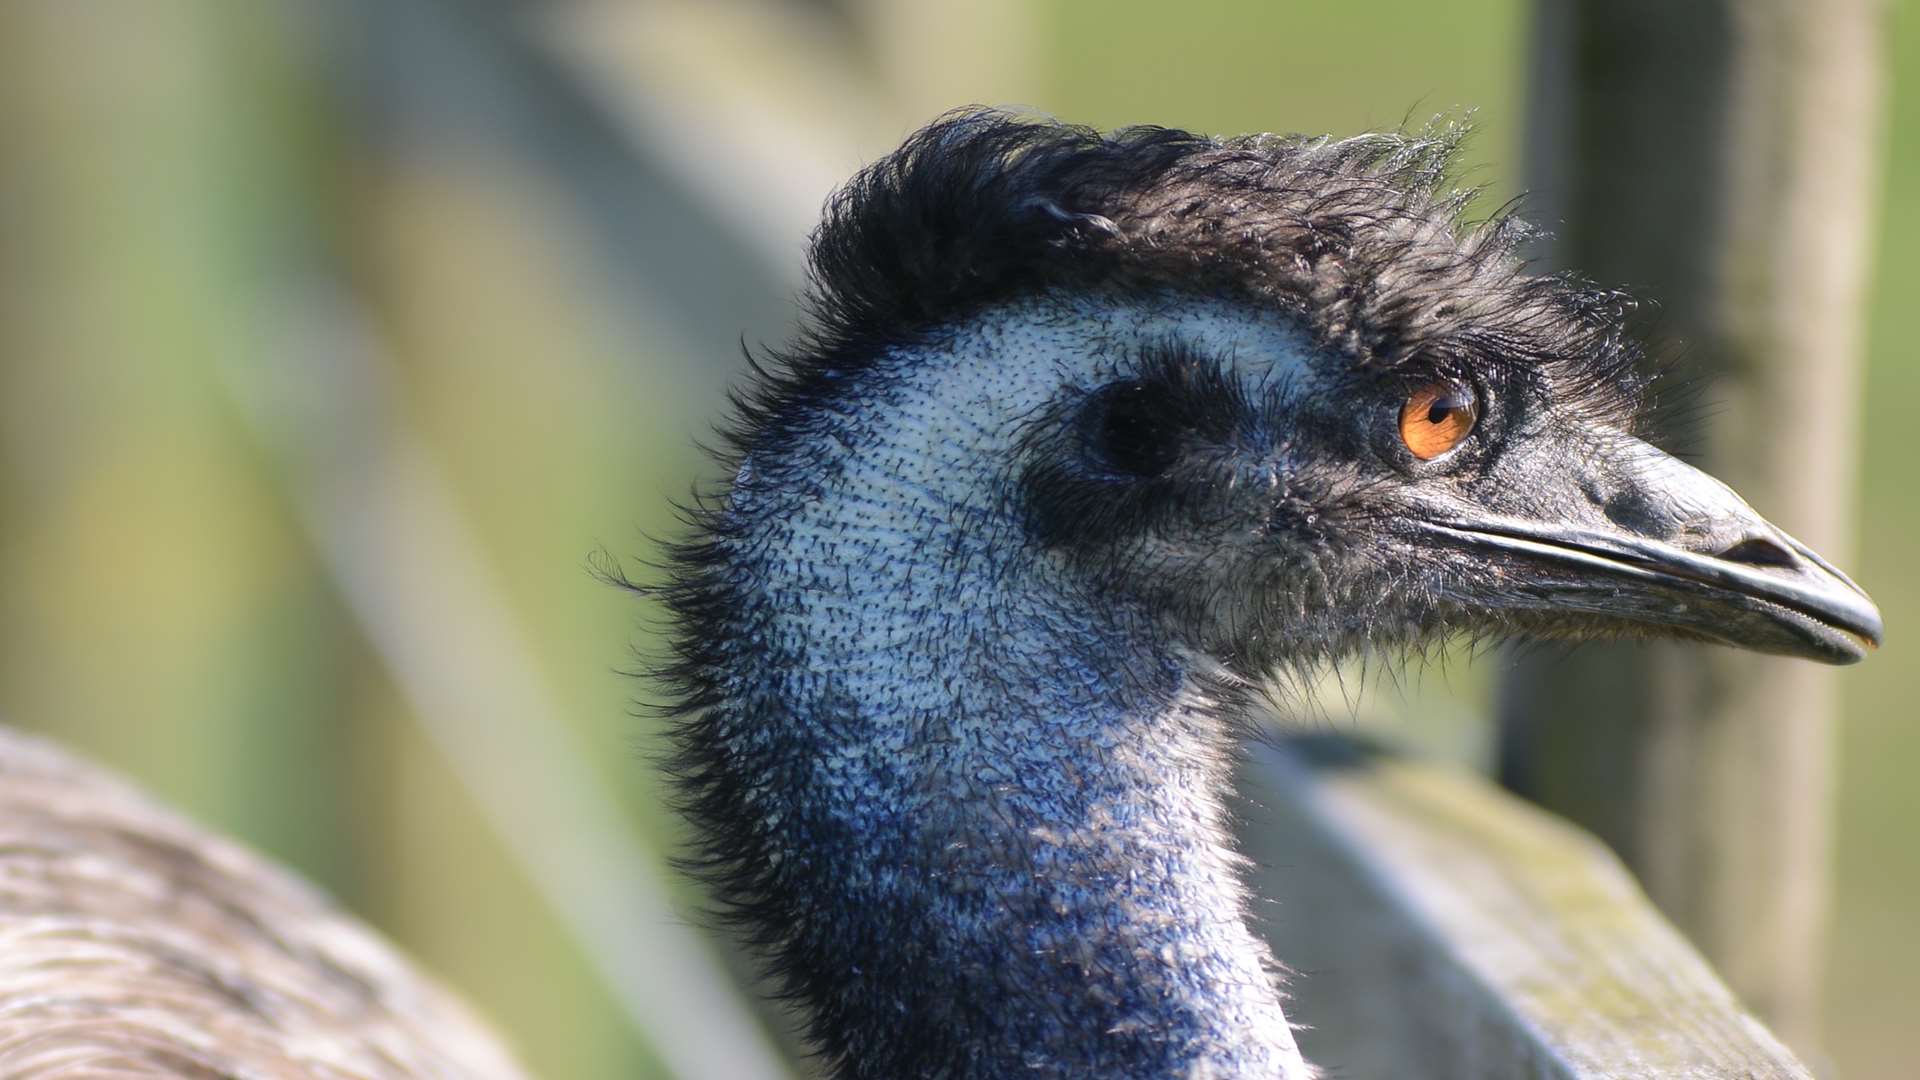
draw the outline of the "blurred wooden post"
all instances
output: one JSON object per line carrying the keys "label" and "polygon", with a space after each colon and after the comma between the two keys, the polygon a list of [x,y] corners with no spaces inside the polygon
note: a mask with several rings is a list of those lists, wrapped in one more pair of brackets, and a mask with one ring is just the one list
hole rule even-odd
{"label": "blurred wooden post", "polygon": [[[1686,344],[1684,371],[1707,407],[1700,461],[1789,531],[1844,563],[1850,539],[1864,294],[1881,120],[1883,5],[1877,0],[1713,0],[1709,2],[1540,0],[1537,6],[1529,145],[1536,213],[1558,233],[1550,260],[1659,301],[1659,334]],[[1816,1043],[1827,906],[1835,673],[1811,664],[1684,645],[1591,647],[1569,658],[1531,657],[1516,665],[1502,695],[1501,776],[1510,787],[1594,830],[1622,854],[1653,896],[1744,998],[1788,1040],[1804,1049]]]}

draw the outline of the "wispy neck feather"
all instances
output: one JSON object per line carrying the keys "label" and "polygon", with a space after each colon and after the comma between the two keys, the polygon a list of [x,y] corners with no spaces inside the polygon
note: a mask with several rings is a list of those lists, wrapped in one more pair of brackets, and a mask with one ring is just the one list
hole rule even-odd
{"label": "wispy neck feather", "polygon": [[[712,877],[794,994],[813,1010],[813,1036],[845,1077],[1305,1077],[1263,946],[1244,924],[1245,895],[1223,821],[1229,753],[1216,688],[1154,627],[1152,613],[1074,588],[1064,568],[1023,542],[1003,466],[1011,448],[989,416],[1017,415],[1021,393],[1042,394],[1059,383],[1040,349],[1030,392],[1001,358],[995,388],[967,394],[944,382],[968,363],[873,365],[845,396],[812,404],[805,441],[749,452],[675,602],[691,625],[682,672],[693,690],[681,737],[683,791],[712,848]],[[989,347],[966,337],[939,348]]]}

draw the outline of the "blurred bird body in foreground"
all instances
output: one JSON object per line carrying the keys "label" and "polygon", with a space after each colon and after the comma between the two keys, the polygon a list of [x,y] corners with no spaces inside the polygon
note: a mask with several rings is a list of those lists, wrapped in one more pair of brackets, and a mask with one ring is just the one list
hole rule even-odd
{"label": "blurred bird body in foreground", "polygon": [[[674,772],[716,895],[810,1017],[810,1035],[834,1074],[849,1077],[1309,1077],[1283,1010],[1279,967],[1245,921],[1248,898],[1223,811],[1231,754],[1268,682],[1362,650],[1400,650],[1444,637],[1674,635],[1832,662],[1855,661],[1879,640],[1879,614],[1859,589],[1720,485],[1639,437],[1647,384],[1620,294],[1522,267],[1515,219],[1462,224],[1463,198],[1444,190],[1452,137],[1210,139],[1145,127],[1112,134],[975,110],[938,120],[836,194],[814,242],[810,328],[743,393],[731,428],[727,487],[699,506],[664,595],[678,622]],[[96,1069],[122,1075],[510,1076],[514,1064],[456,1005],[303,886],[35,743],[0,741],[0,826],[17,834],[0,862],[0,1071]]]}
{"label": "blurred bird body in foreground", "polygon": [[199,830],[114,777],[36,739],[0,729],[0,1077],[43,1077],[484,1078],[510,1080],[523,1075],[501,1043],[451,995],[419,973],[383,939],[338,910],[310,886],[225,839]]}

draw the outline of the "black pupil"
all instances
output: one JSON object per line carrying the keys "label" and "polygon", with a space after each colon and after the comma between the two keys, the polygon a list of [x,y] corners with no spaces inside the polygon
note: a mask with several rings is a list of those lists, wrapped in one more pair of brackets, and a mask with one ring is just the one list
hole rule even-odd
{"label": "black pupil", "polygon": [[1463,391],[1455,390],[1435,399],[1428,409],[1427,422],[1433,425],[1441,424],[1452,414],[1463,411],[1470,406]]}
{"label": "black pupil", "polygon": [[1166,470],[1178,457],[1177,434],[1163,400],[1148,387],[1137,384],[1122,384],[1106,391],[1096,434],[1099,453],[1112,468],[1137,476],[1155,476]]}

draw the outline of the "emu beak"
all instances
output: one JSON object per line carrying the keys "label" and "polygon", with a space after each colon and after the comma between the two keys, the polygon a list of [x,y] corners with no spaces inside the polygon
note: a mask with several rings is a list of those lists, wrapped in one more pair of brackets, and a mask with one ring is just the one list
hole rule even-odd
{"label": "emu beak", "polygon": [[1855,663],[1881,643],[1882,619],[1876,606],[1860,587],[1806,546],[1768,522],[1725,484],[1637,439],[1617,436],[1584,458],[1576,473],[1577,491],[1543,492],[1535,485],[1532,514],[1525,503],[1485,513],[1456,504],[1424,523],[1429,532],[1493,559],[1504,573],[1503,592],[1521,597],[1513,606],[1582,614],[1608,622],[1710,638],[1725,644],[1838,664]]}

